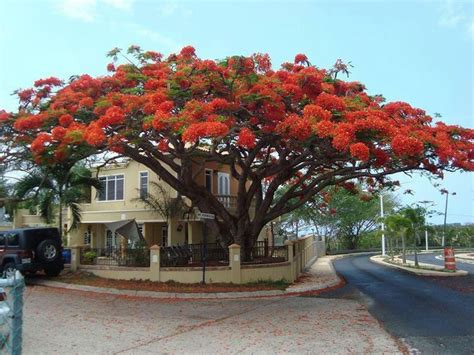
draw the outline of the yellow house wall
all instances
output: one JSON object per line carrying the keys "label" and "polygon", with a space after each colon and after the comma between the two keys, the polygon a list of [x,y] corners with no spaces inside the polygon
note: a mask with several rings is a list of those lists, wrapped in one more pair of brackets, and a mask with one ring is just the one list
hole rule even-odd
{"label": "yellow house wall", "polygon": [[[177,197],[176,191],[160,179],[157,175],[144,165],[132,160],[125,164],[115,165],[108,166],[99,170],[98,177],[116,175],[124,175],[124,196],[123,200],[117,201],[98,201],[96,197],[98,192],[92,187],[91,198],[91,203],[87,204],[83,204],[83,223],[92,222],[109,222],[118,220],[135,218],[137,222],[156,221],[163,221],[166,219],[156,211],[152,211],[146,208],[144,204],[138,200],[139,196],[139,173],[147,170],[149,178],[149,191],[154,192],[152,182],[160,184],[167,192],[172,199]],[[93,175],[97,173],[93,171]]]}

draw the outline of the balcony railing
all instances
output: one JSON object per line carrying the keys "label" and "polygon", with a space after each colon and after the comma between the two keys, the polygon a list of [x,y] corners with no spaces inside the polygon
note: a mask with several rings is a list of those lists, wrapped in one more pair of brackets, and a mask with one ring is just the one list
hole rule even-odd
{"label": "balcony railing", "polygon": [[[237,196],[235,195],[216,195],[217,198],[226,208],[235,209],[237,208]],[[253,199],[250,205],[250,208],[254,208],[255,206],[255,202]]]}

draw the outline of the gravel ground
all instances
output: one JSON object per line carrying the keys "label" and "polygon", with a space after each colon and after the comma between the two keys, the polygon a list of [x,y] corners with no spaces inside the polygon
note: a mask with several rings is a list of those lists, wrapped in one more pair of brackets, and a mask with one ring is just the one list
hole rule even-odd
{"label": "gravel ground", "polygon": [[23,354],[104,354],[115,353],[132,354],[163,353],[329,353],[400,353],[398,343],[382,329],[377,321],[357,301],[302,297],[265,299],[194,301],[159,300],[139,298],[130,298],[34,286],[29,286],[25,294],[25,313]]}

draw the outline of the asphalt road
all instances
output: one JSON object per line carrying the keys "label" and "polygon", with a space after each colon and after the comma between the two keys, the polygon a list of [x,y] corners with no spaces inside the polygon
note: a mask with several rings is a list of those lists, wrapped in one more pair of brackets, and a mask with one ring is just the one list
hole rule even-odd
{"label": "asphalt road", "polygon": [[[474,276],[458,277],[422,277],[371,263],[368,256],[351,256],[337,261],[334,265],[338,273],[346,279],[347,285],[343,288],[320,297],[328,297],[348,299],[356,299],[365,303],[372,315],[381,322],[387,331],[407,344],[412,353],[437,354],[474,354]],[[458,263],[458,268],[467,270],[474,273],[474,265],[470,264]],[[436,260],[433,255],[422,255],[419,260],[426,262]]]}

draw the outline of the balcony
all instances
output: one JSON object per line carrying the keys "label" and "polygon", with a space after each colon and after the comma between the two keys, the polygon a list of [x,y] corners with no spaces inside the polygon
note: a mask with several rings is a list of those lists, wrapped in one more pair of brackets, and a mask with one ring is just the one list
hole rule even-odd
{"label": "balcony", "polygon": [[[230,211],[232,212],[236,210],[237,208],[237,196],[235,195],[216,195],[217,198],[223,205],[225,207]],[[250,209],[251,211],[255,211],[255,200],[252,200],[252,201],[250,205]]]}

